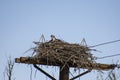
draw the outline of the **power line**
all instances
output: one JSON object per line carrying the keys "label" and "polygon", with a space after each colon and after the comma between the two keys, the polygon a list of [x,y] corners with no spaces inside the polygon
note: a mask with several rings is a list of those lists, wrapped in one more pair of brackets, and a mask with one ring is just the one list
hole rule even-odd
{"label": "power line", "polygon": [[97,57],[94,59],[100,59],[112,57],[116,56],[120,56],[120,54],[113,54],[115,55],[111,55],[102,57]]}
{"label": "power line", "polygon": [[97,44],[98,45],[89,46],[90,48],[99,46],[108,44],[118,42],[120,41],[120,39],[118,40],[116,40],[108,42]]}

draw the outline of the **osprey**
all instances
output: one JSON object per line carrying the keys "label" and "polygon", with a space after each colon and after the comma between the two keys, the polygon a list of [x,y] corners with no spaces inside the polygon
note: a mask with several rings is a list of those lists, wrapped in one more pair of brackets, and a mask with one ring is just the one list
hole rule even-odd
{"label": "osprey", "polygon": [[51,35],[51,40],[53,41],[57,40],[56,39],[54,35]]}

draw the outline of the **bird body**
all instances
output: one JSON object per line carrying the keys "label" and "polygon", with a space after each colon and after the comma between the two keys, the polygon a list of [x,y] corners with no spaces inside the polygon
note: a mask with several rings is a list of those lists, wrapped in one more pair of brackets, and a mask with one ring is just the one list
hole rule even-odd
{"label": "bird body", "polygon": [[56,39],[54,35],[51,35],[51,40],[53,41],[57,40]]}

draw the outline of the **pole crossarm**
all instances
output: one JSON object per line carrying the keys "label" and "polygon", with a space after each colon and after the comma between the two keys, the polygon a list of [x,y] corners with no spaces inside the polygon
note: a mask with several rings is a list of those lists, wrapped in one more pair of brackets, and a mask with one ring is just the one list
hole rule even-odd
{"label": "pole crossarm", "polygon": [[[62,63],[53,60],[50,60],[49,61],[44,58],[34,58],[34,57],[20,57],[20,58],[15,58],[15,61],[16,63],[24,63],[24,64],[40,64],[40,65],[49,65],[49,66],[62,66]],[[113,64],[89,63],[88,62],[84,62],[82,63],[83,65],[80,67],[79,68],[84,68],[84,69],[95,69],[95,70],[108,70],[108,69],[114,69],[117,66]],[[71,64],[71,63],[68,63],[69,67],[77,67],[77,64]],[[84,63],[84,64],[83,63]]]}

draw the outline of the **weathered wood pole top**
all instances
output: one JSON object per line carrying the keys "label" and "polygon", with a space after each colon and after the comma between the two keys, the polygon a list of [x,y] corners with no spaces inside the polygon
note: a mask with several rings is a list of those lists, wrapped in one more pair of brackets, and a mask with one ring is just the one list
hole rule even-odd
{"label": "weathered wood pole top", "polygon": [[[38,64],[42,65],[55,66],[63,66],[60,62],[50,61],[51,60],[47,61],[46,59],[42,58],[36,58],[38,59],[31,57],[19,57],[21,58],[16,58],[15,61],[17,63],[32,64]],[[98,63],[94,63],[82,62],[85,64],[78,68],[90,69],[101,70],[104,70],[113,69],[117,66],[113,64],[104,64]],[[69,65],[69,67],[77,67],[77,64],[74,64],[68,63]]]}

